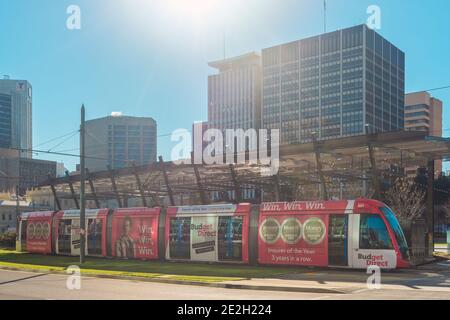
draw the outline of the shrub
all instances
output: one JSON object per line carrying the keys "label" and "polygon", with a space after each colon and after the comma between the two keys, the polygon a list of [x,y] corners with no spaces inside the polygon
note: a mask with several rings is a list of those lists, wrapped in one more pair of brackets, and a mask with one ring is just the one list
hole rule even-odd
{"label": "shrub", "polygon": [[16,237],[16,233],[14,232],[8,232],[6,233],[0,234],[0,247],[10,248],[14,248],[15,247]]}

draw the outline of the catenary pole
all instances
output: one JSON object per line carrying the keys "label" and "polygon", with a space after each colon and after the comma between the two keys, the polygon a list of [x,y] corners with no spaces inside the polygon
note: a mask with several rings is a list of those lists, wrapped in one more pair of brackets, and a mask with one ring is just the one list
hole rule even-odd
{"label": "catenary pole", "polygon": [[81,114],[80,137],[80,264],[83,264],[85,262],[86,232],[85,206],[85,108],[83,103],[81,110]]}

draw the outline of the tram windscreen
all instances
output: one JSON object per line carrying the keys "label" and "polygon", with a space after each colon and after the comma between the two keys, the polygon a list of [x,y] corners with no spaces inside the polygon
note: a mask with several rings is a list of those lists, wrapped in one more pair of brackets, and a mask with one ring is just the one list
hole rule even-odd
{"label": "tram windscreen", "polygon": [[391,227],[395,235],[396,240],[398,244],[401,254],[404,259],[409,259],[408,245],[407,244],[404,234],[400,225],[395,215],[392,211],[392,210],[387,207],[381,207],[380,210],[382,211]]}

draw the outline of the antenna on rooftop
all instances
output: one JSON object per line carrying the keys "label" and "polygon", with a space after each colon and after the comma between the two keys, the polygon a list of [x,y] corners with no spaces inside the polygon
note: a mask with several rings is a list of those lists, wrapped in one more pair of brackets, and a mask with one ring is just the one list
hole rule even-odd
{"label": "antenna on rooftop", "polygon": [[225,61],[226,57],[226,35],[224,31],[223,36],[223,58]]}

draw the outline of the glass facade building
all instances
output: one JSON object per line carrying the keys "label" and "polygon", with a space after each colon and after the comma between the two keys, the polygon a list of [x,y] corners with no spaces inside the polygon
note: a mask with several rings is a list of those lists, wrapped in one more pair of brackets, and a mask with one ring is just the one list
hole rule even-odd
{"label": "glass facade building", "polygon": [[12,122],[11,124],[12,116],[12,100],[11,95],[0,94],[0,148],[10,148],[12,145]]}
{"label": "glass facade building", "polygon": [[[27,80],[14,80],[6,78],[0,80],[0,147],[7,148],[32,149],[32,86]],[[32,158],[32,153],[28,151],[20,151],[20,157],[28,158]]]}
{"label": "glass facade building", "polygon": [[261,101],[261,56],[255,53],[249,53],[244,55],[214,62],[210,62],[209,66],[218,70],[218,73],[208,77],[208,128],[213,128],[221,130],[232,129],[242,129],[246,130],[251,128],[258,129],[260,125]]}
{"label": "glass facade building", "polygon": [[405,55],[399,49],[365,25],[353,27],[280,45],[262,50],[262,128],[280,129],[281,144],[309,143],[314,135],[321,140],[366,134],[366,126],[370,132],[381,132],[402,130],[404,126],[404,91]]}

